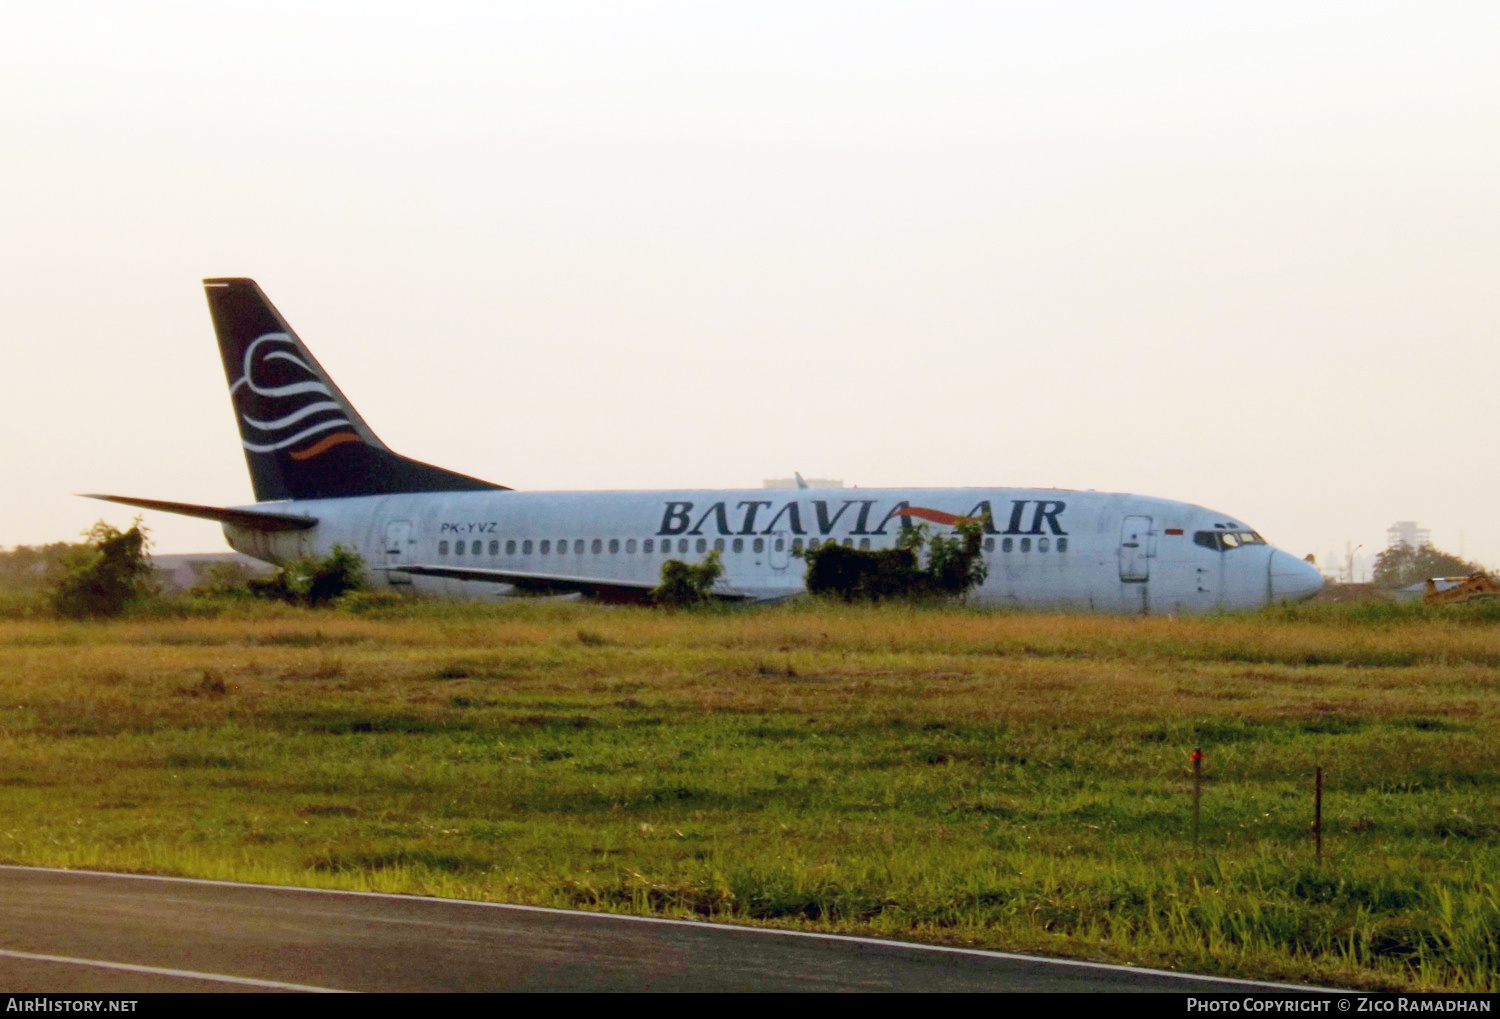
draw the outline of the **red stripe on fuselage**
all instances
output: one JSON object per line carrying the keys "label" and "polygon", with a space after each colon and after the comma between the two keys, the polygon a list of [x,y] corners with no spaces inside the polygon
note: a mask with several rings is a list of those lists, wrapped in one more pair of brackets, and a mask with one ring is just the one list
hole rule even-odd
{"label": "red stripe on fuselage", "polygon": [[918,518],[942,525],[954,525],[964,518],[937,510],[921,507],[908,507],[899,511],[900,515]]}

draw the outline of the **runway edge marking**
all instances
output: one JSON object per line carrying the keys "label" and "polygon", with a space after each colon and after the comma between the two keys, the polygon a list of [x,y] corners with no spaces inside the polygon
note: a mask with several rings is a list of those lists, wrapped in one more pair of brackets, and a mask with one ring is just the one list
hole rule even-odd
{"label": "runway edge marking", "polygon": [[243,985],[270,990],[283,990],[314,993],[354,993],[338,989],[296,984],[276,981],[134,964],[23,952],[0,948],[0,957],[31,961],[65,964],[221,983]]}
{"label": "runway edge marking", "polygon": [[1209,981],[1249,987],[1307,993],[1351,994],[1355,991],[1309,985],[1296,985],[1114,964],[1054,958],[981,949],[918,943],[858,936],[657,917],[414,895],[294,886],[181,877],[0,864],[0,871],[15,871],[201,885],[219,887],[354,897],[409,902],[418,901],[574,917],[590,917],[626,922],[697,928],[706,930],[812,939],[945,954],[965,955],[1000,960],[1163,977],[1172,979]]}

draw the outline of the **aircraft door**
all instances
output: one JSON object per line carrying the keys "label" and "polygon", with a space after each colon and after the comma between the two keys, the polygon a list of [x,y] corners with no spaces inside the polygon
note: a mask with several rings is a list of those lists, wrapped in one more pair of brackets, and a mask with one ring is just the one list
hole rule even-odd
{"label": "aircraft door", "polygon": [[769,556],[769,561],[772,568],[779,571],[787,569],[790,559],[790,534],[781,530],[767,536]]}
{"label": "aircraft door", "polygon": [[[405,565],[409,563],[411,547],[415,544],[410,520],[389,521],[385,527],[384,563],[386,567]],[[413,582],[410,574],[389,571],[385,573],[390,586],[409,586]]]}
{"label": "aircraft door", "polygon": [[1147,516],[1128,516],[1123,520],[1119,551],[1119,574],[1121,582],[1144,582],[1149,580],[1150,560],[1153,554],[1151,532],[1152,517]]}

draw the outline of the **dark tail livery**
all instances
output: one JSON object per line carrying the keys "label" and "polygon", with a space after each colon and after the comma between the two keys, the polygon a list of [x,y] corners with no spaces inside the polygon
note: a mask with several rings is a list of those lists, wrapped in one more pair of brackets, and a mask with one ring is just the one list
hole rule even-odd
{"label": "dark tail livery", "polygon": [[400,456],[389,449],[373,433],[252,279],[205,279],[204,284],[257,502],[422,492],[504,489],[498,485]]}

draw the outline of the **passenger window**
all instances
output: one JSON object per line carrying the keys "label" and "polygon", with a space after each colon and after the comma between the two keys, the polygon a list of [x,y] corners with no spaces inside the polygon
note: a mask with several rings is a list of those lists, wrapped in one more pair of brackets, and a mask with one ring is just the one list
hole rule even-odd
{"label": "passenger window", "polygon": [[524,555],[528,555],[532,554],[533,548],[533,542],[530,540],[524,540],[522,546],[522,552]]}
{"label": "passenger window", "polygon": [[585,548],[585,541],[582,539],[575,539],[573,545],[573,550],[574,554],[580,555],[584,554]]}
{"label": "passenger window", "polygon": [[763,538],[758,537],[753,540],[752,547],[752,551],[757,554],[763,553],[765,544]]}
{"label": "passenger window", "polygon": [[550,553],[551,544],[550,540],[540,540],[539,553],[545,555]]}
{"label": "passenger window", "polygon": [[506,543],[506,555],[514,555],[516,551],[516,546],[517,544],[515,540],[508,540]]}
{"label": "passenger window", "polygon": [[742,538],[738,538],[733,539],[732,550],[735,553],[739,553],[743,552],[744,543]]}
{"label": "passenger window", "polygon": [[993,552],[995,549],[995,542],[992,537],[984,539],[983,547],[985,552]]}
{"label": "passenger window", "polygon": [[1002,540],[1002,552],[1009,553],[1013,551],[1013,539],[1008,537],[1007,537]]}
{"label": "passenger window", "polygon": [[439,541],[438,554],[445,556],[449,553],[449,541]]}
{"label": "passenger window", "polygon": [[1057,540],[1057,551],[1060,553],[1066,553],[1068,546],[1068,539],[1065,537],[1059,537]]}
{"label": "passenger window", "polygon": [[642,549],[644,553],[649,554],[654,551],[654,539],[647,538],[649,539],[644,539]]}
{"label": "passenger window", "polygon": [[726,547],[724,538],[718,538],[714,540],[714,550],[722,553]]}
{"label": "passenger window", "polygon": [[1038,551],[1044,553],[1049,551],[1050,545],[1050,540],[1046,537],[1038,538]]}
{"label": "passenger window", "polygon": [[500,544],[498,540],[491,540],[489,543],[489,554],[492,558],[498,556]]}
{"label": "passenger window", "polygon": [[626,542],[625,550],[627,554],[632,554],[636,552],[637,543],[635,539],[628,539]]}
{"label": "passenger window", "polygon": [[688,539],[683,538],[678,541],[678,554],[685,554],[688,552],[689,544]]}
{"label": "passenger window", "polygon": [[466,544],[463,540],[455,543],[454,550],[455,555],[463,555],[466,548]]}
{"label": "passenger window", "polygon": [[852,538],[845,538],[843,542],[844,547],[853,548],[854,542]]}
{"label": "passenger window", "polygon": [[707,540],[704,538],[699,538],[696,542],[696,551],[701,554],[707,552]]}
{"label": "passenger window", "polygon": [[861,538],[859,544],[859,548],[862,550],[870,550],[870,538]]}
{"label": "passenger window", "polygon": [[1031,538],[1022,538],[1020,542],[1020,552],[1025,553],[1030,551],[1031,542]]}
{"label": "passenger window", "polygon": [[[816,538],[808,540],[808,550],[816,550],[820,545],[820,540]],[[794,540],[794,548],[797,548],[797,542]]]}
{"label": "passenger window", "polygon": [[557,554],[562,555],[568,554],[569,543],[568,539],[559,539],[556,544]]}
{"label": "passenger window", "polygon": [[[793,553],[803,550],[803,539],[799,537],[793,539],[791,549]],[[783,539],[777,539],[777,545],[779,550]]]}

